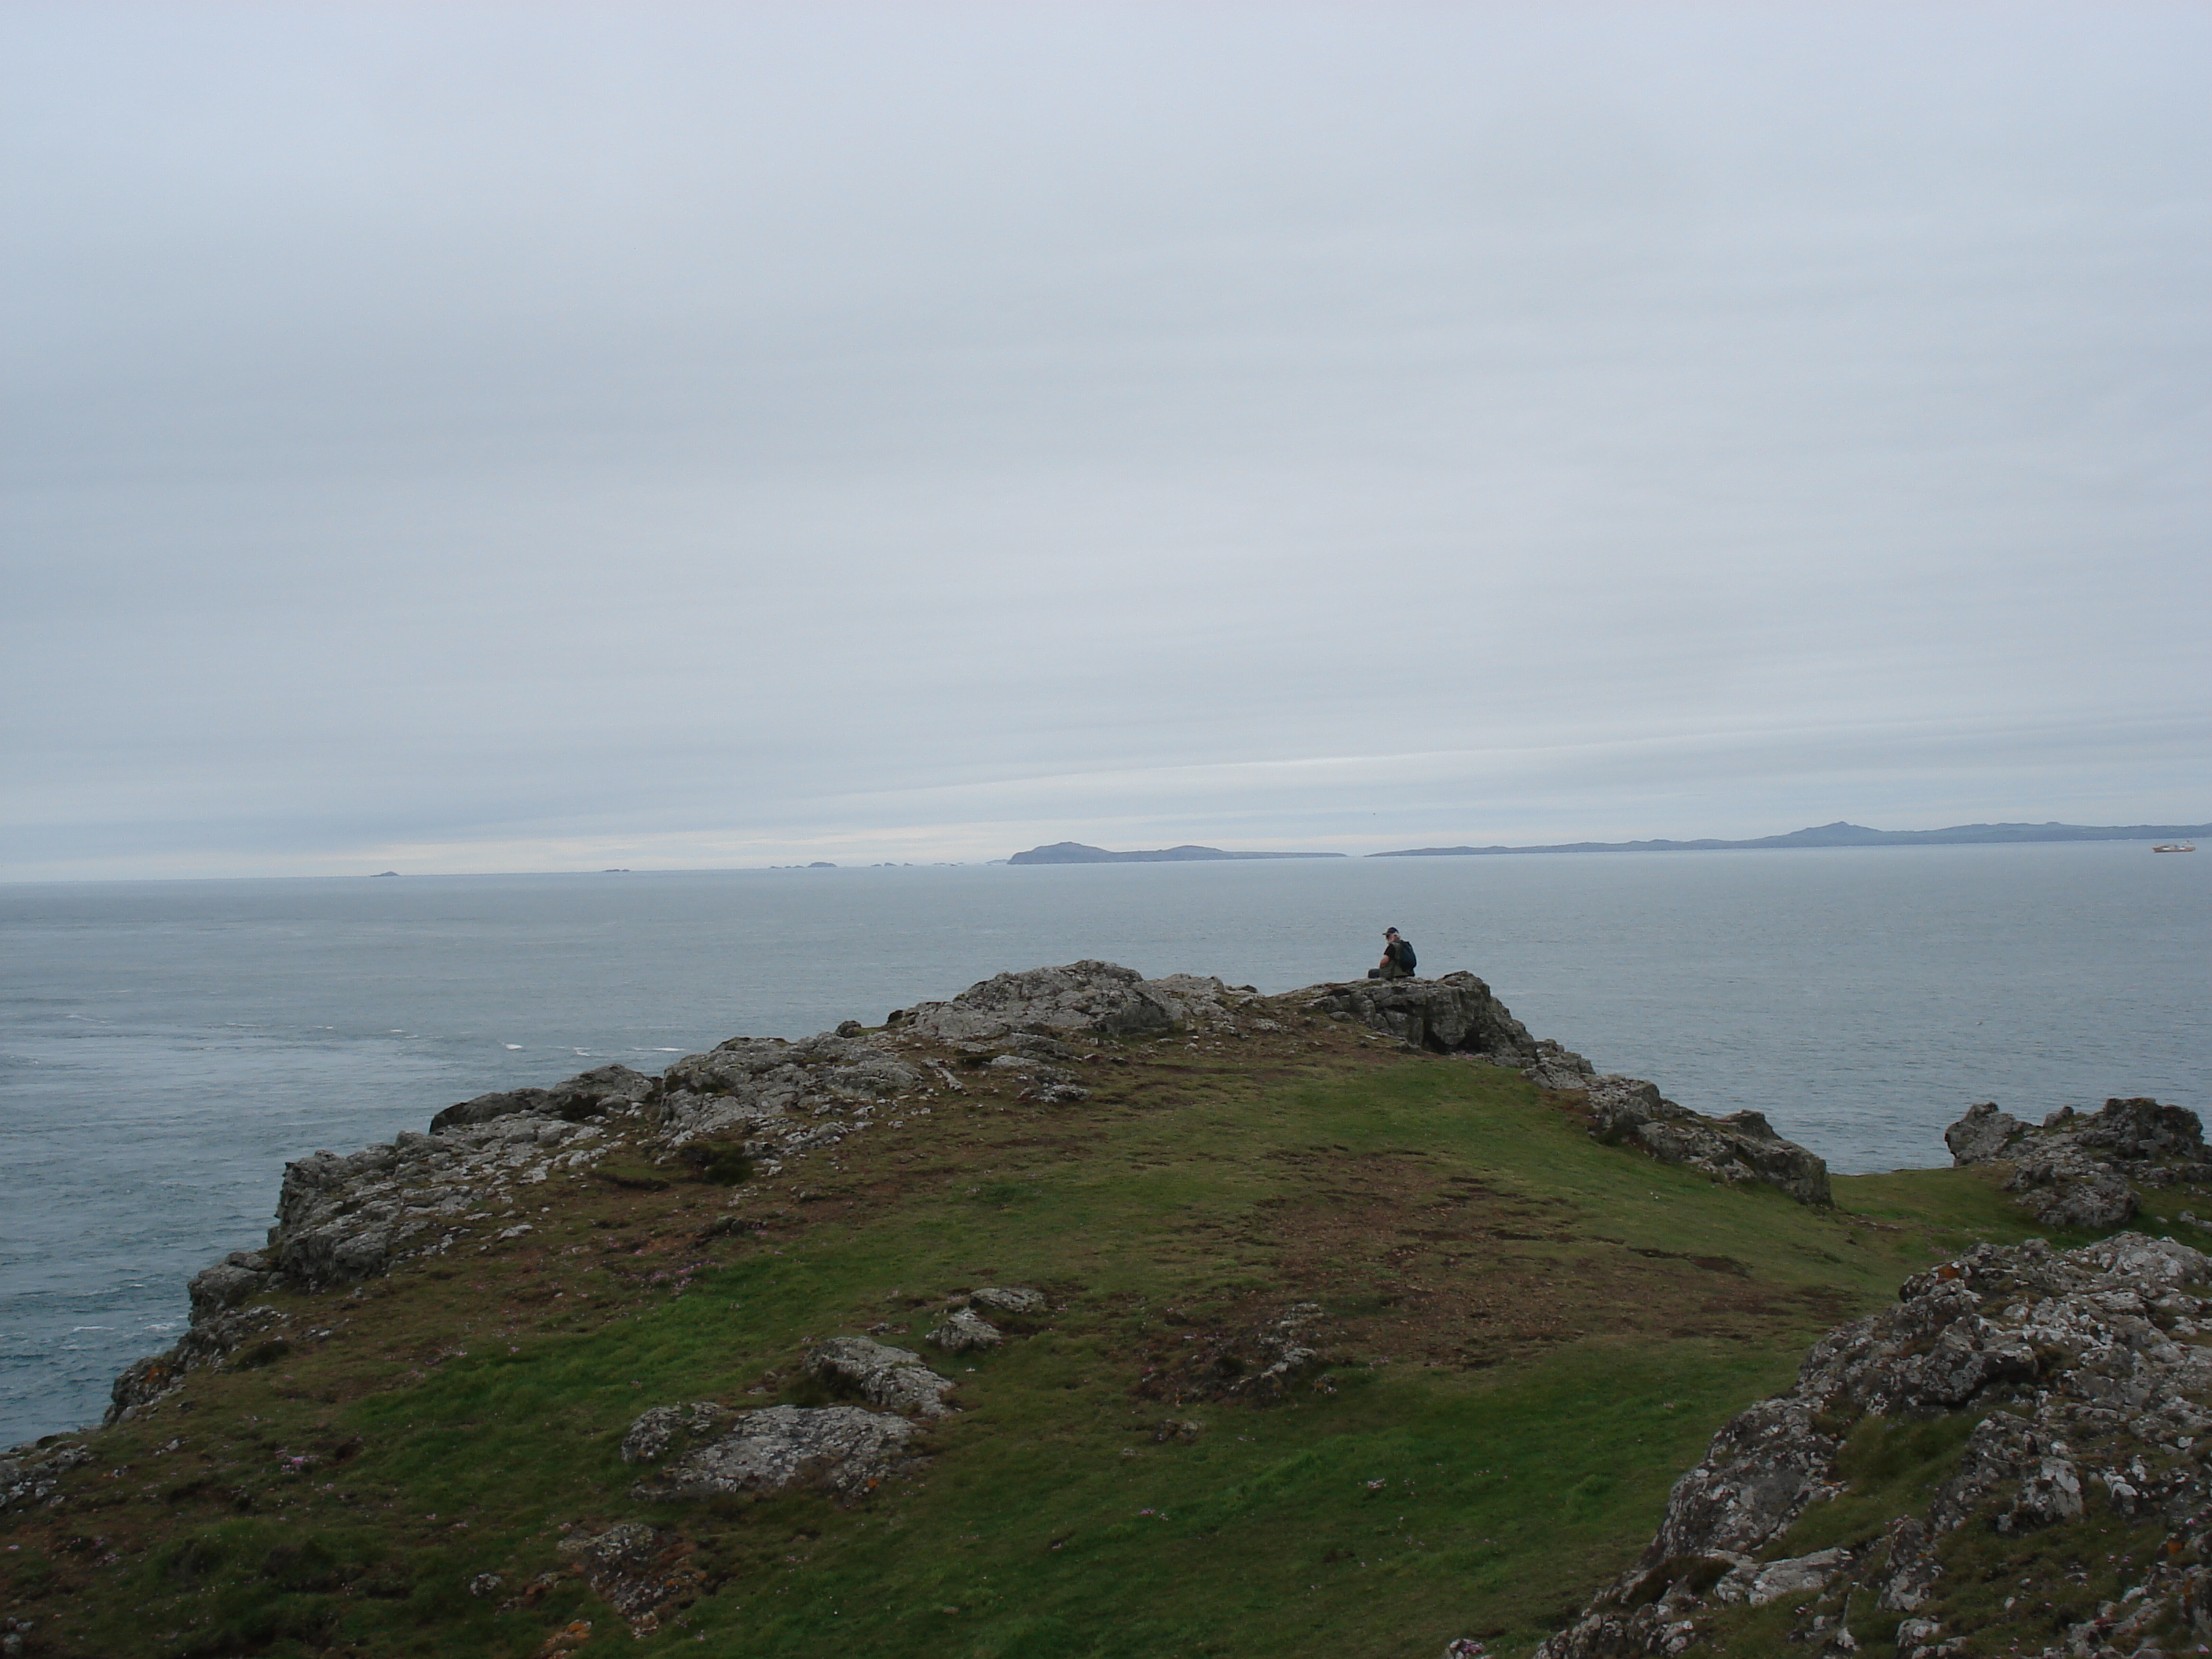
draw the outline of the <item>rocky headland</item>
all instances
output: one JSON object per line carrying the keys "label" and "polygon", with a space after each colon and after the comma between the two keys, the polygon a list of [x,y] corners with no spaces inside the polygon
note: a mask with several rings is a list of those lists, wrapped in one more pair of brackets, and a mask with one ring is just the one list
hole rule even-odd
{"label": "rocky headland", "polygon": [[[18,1528],[0,1637],[9,1653],[564,1652],[717,1630],[725,1652],[842,1651],[832,1637],[761,1633],[759,1597],[788,1595],[820,1538],[861,1563],[870,1526],[933,1513],[929,1560],[1016,1512],[1065,1532],[1018,1570],[1076,1607],[1087,1592],[1059,1576],[1079,1536],[1104,1574],[1149,1562],[1174,1510],[1212,1516],[1180,1549],[1246,1535],[1311,1613],[1186,1613],[1219,1652],[1351,1651],[1377,1492],[1399,1505],[1390,1556],[1422,1589],[1357,1651],[1535,1651],[1547,1659],[1700,1652],[2156,1654],[2212,1636],[2203,1594],[2212,1266],[2191,1246],[2118,1229],[2212,1182],[2196,1115],[2140,1098],[2029,1126],[1983,1103],[1948,1131],[1954,1171],[1839,1180],[1756,1111],[1706,1117],[1528,1031],[1475,975],[1319,985],[1286,994],[1089,961],[997,975],[954,996],[799,1041],[738,1036],[650,1076],[618,1066],[459,1103],[390,1144],[288,1164],[268,1240],[195,1276],[186,1335],[119,1376],[102,1429],[16,1448],[0,1459],[0,1507]],[[1394,1443],[1437,1389],[1469,1425],[1393,1474],[1316,1488],[1325,1559],[1255,1519],[1310,1474],[1233,1474],[1263,1445],[1316,1472],[1280,1426],[1307,1416],[1336,1443]],[[560,1472],[525,1474],[495,1456],[459,1483],[421,1461],[419,1419],[539,1448]],[[1521,1387],[1596,1413],[1573,1448],[1496,1441]],[[1225,1478],[1125,1516],[1084,1512],[1172,1457]],[[1637,1553],[1638,1492],[1681,1468],[1700,1409],[1723,1421]],[[903,1589],[905,1565],[875,1568],[913,1640],[976,1599]],[[310,1571],[258,1518],[311,1512],[331,1531]],[[127,1583],[160,1609],[143,1642],[121,1647],[106,1598]],[[1811,1341],[1791,1389],[1743,1409],[1745,1382]],[[433,1492],[484,1542],[419,1547]],[[404,1583],[431,1645],[406,1646],[378,1585]],[[1102,1463],[1051,1478],[1036,1449],[1096,1443]],[[1468,1532],[1447,1570],[1409,1526]],[[404,1538],[377,1516],[427,1514]],[[826,1577],[805,1597],[850,1596]]]}

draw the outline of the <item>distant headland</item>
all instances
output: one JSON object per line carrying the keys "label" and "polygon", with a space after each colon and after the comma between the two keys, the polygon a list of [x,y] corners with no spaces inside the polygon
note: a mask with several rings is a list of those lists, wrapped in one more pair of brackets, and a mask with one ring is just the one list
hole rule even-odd
{"label": "distant headland", "polygon": [[1468,856],[1542,853],[1729,850],[1910,845],[2157,840],[2212,836],[2212,824],[2180,825],[2088,826],[2059,823],[1978,823],[1926,830],[1880,830],[1840,821],[1776,836],[1747,839],[1645,840],[1620,842],[1583,842],[1529,846],[1459,846],[1413,848],[1370,854],[1376,857]]}
{"label": "distant headland", "polygon": [[[1425,847],[1365,854],[1376,858],[1472,856],[1560,853],[1740,850],[1945,844],[2185,840],[2212,836],[2212,823],[2092,826],[2060,823],[1976,823],[1927,830],[1881,830],[1840,820],[1824,825],[1752,839],[1651,839],[1613,842],[1584,842],[1551,844]],[[1233,851],[1190,843],[1161,849],[1117,852],[1071,841],[1033,848],[1005,860],[1011,866],[1343,858],[1345,854],[1327,852]]]}
{"label": "distant headland", "polygon": [[1073,842],[1063,842],[1015,854],[1006,861],[1012,865],[1042,865],[1153,862],[1211,861],[1346,857],[1342,853],[1232,851],[1197,845],[1182,845],[1163,849],[1116,852]]}

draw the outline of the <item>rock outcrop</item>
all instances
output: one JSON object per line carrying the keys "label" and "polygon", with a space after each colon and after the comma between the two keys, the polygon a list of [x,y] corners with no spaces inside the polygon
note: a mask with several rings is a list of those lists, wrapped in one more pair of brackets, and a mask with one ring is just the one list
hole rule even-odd
{"label": "rock outcrop", "polygon": [[[1151,980],[1115,963],[1089,960],[993,976],[948,1000],[898,1012],[874,1035],[851,1021],[800,1042],[743,1036],[677,1060],[658,1079],[617,1064],[598,1066],[553,1085],[483,1094],[438,1112],[429,1130],[343,1156],[323,1151],[286,1165],[276,1224],[263,1250],[233,1252],[199,1273],[190,1286],[194,1329],[175,1349],[137,1362],[117,1379],[109,1421],[151,1406],[192,1370],[223,1363],[267,1322],[255,1306],[272,1291],[329,1289],[384,1273],[407,1260],[511,1238],[532,1224],[518,1218],[529,1188],[560,1173],[589,1172],[618,1148],[690,1166],[696,1177],[726,1182],[777,1174],[794,1155],[832,1146],[876,1121],[928,1114],[932,1098],[964,1092],[952,1064],[1019,1079],[1024,1101],[1072,1107],[1091,1098],[1080,1068],[1116,1060],[1116,1041],[1182,1031],[1194,1039],[1280,1032],[1283,1013],[1250,987],[1180,973]],[[1650,1085],[1595,1076],[1589,1062],[1553,1042],[1534,1040],[1479,977],[1462,972],[1432,978],[1311,987],[1286,999],[1307,1015],[1360,1024],[1415,1047],[1517,1067],[1545,1088],[1590,1092],[1606,1138],[1634,1142],[1659,1157],[1696,1164],[1723,1180],[1767,1180],[1812,1202],[1825,1197],[1826,1169],[1751,1114],[1706,1121],[1660,1099]],[[945,1340],[981,1346],[994,1310],[978,1291],[971,1321],[946,1320]]]}
{"label": "rock outcrop", "polygon": [[431,1119],[428,1133],[439,1135],[452,1127],[466,1127],[513,1115],[532,1115],[579,1123],[623,1106],[640,1103],[656,1097],[661,1086],[657,1080],[617,1063],[588,1070],[549,1089],[530,1088],[485,1094],[442,1109]]}
{"label": "rock outcrop", "polygon": [[1393,981],[1356,981],[1310,988],[1304,1006],[1314,1013],[1351,1019],[1430,1052],[1474,1054],[1501,1065],[1528,1066],[1539,1060],[1536,1041],[1479,977],[1468,972],[1455,972],[1434,979],[1413,978]]}
{"label": "rock outcrop", "polygon": [[1760,1113],[1746,1110],[1719,1118],[1705,1117],[1662,1097],[1651,1082],[1616,1075],[1591,1078],[1586,1085],[1594,1138],[1607,1145],[1635,1145],[1662,1163],[1688,1165],[1729,1183],[1757,1182],[1774,1186],[1803,1204],[1826,1205],[1832,1201],[1826,1162],[1803,1147],[1777,1134]]}
{"label": "rock outcrop", "polygon": [[47,1500],[56,1492],[64,1474],[92,1460],[93,1452],[78,1440],[52,1436],[43,1442],[15,1446],[0,1455],[0,1511],[28,1507]]}
{"label": "rock outcrop", "polygon": [[986,1286],[970,1292],[968,1299],[972,1306],[990,1314],[1017,1318],[1042,1313],[1046,1309],[1046,1299],[1042,1293],[1032,1288],[1011,1286],[999,1287]]}
{"label": "rock outcrop", "polygon": [[1004,1342],[1004,1334],[974,1310],[963,1308],[951,1312],[926,1337],[931,1345],[950,1353],[960,1353],[997,1347]]}
{"label": "rock outcrop", "polygon": [[2123,1224],[2139,1212],[2138,1188],[2212,1182],[2212,1159],[2204,1146],[2201,1121],[2194,1112],[2142,1097],[2108,1099],[2099,1111],[2083,1115],[2067,1107],[2048,1115],[2040,1126],[2031,1126],[1988,1102],[1976,1104],[1944,1132],[1955,1166],[2008,1163],[2014,1167],[2004,1188],[2040,1224],[2056,1229],[2094,1230]]}
{"label": "rock outcrop", "polygon": [[830,1339],[809,1351],[802,1365],[805,1371],[836,1394],[857,1398],[877,1408],[930,1417],[944,1416],[952,1409],[945,1399],[956,1387],[952,1381],[933,1371],[920,1355],[863,1337]]}
{"label": "rock outcrop", "polygon": [[690,1562],[695,1548],[683,1535],[636,1522],[624,1522],[594,1534],[562,1540],[556,1552],[562,1561],[583,1577],[592,1591],[626,1618],[635,1637],[642,1638],[659,1631],[664,1620],[697,1597],[704,1583],[704,1574]]}
{"label": "rock outcrop", "polygon": [[1595,1067],[1587,1059],[1551,1039],[1538,1039],[1534,1046],[1534,1060],[1522,1068],[1522,1075],[1542,1088],[1561,1091],[1588,1091],[1595,1077]]}
{"label": "rock outcrop", "polygon": [[1087,958],[1070,964],[1000,974],[975,985],[947,1001],[923,1003],[895,1019],[897,1026],[945,1042],[986,1041],[1023,1030],[1045,1033],[1085,1031],[1111,1036],[1139,1036],[1168,1030],[1178,1018],[1169,1000],[1153,993],[1136,970]]}
{"label": "rock outcrop", "polygon": [[[917,1426],[902,1417],[850,1406],[805,1407],[785,1405],[736,1413],[726,1430],[680,1452],[657,1479],[640,1483],[633,1494],[643,1500],[696,1499],[818,1489],[844,1502],[854,1502],[912,1465]],[[641,1417],[623,1441],[627,1462],[653,1463],[675,1450],[686,1437],[662,1421],[648,1427]]]}
{"label": "rock outcrop", "polygon": [[403,1133],[392,1143],[342,1157],[324,1151],[287,1165],[267,1255],[283,1284],[311,1291],[384,1273],[398,1261],[447,1249],[513,1202],[518,1191],[547,1180],[555,1170],[586,1169],[607,1152],[604,1126],[530,1114],[510,1114],[473,1125],[451,1124],[437,1136]]}
{"label": "rock outcrop", "polygon": [[[2155,1630],[2181,1627],[2192,1644],[2211,1636],[2212,1550],[2212,1478],[2202,1455],[2212,1418],[2198,1401],[2212,1385],[2212,1352],[2197,1346],[2212,1305],[2198,1295],[2212,1279],[2212,1260],[2172,1241],[2128,1234],[2060,1255],[2038,1239],[2008,1249],[1986,1244],[1905,1283],[1898,1305],[1839,1329],[1810,1350],[1791,1392],[1752,1407],[1720,1431],[1700,1464],[1675,1483],[1660,1529],[1635,1565],[1598,1595],[1574,1623],[1537,1649],[1538,1659],[1613,1659],[1692,1652],[1729,1605],[1796,1599],[1799,1625],[1789,1639],[1808,1653],[1846,1651],[1845,1607],[1905,1613],[1896,1650],[1909,1659],[1958,1652],[1990,1604],[1966,1596],[1955,1613],[1946,1602],[1945,1541],[1971,1526],[2014,1534],[2063,1523],[2098,1509],[2129,1519],[2154,1515],[2174,1529],[2174,1541],[2123,1602],[2078,1620],[2043,1650],[2044,1659],[2169,1650],[2142,1645]],[[1960,1413],[1978,1420],[1924,1505],[1861,1528],[1856,1541],[1797,1554],[1783,1553],[1793,1523],[1850,1486],[1838,1462],[1845,1435],[1866,1418],[1936,1419]]]}

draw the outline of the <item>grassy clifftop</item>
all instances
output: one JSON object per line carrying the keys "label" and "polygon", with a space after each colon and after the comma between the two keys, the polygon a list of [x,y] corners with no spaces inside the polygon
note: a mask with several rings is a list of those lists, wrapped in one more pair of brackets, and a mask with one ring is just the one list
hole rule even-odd
{"label": "grassy clifftop", "polygon": [[[1524,1651],[1643,1547],[1672,1481],[1732,1413],[1786,1384],[1814,1337],[1891,1299],[1901,1278],[1978,1239],[2017,1240],[2028,1228],[1982,1170],[1838,1178],[1830,1211],[1594,1143],[1575,1102],[1466,1058],[1419,1053],[1283,999],[1236,1031],[1093,1041],[1080,1104],[1026,1102],[1020,1078],[941,1054],[953,1081],[913,1110],[731,1188],[638,1149],[548,1179],[489,1231],[354,1288],[269,1297],[287,1320],[135,1419],[88,1437],[90,1459],[7,1512],[0,1613],[29,1623],[25,1655],[727,1655],[1431,1656],[1460,1635]],[[868,1332],[922,1353],[957,1383],[956,1413],[927,1426],[924,1465],[848,1508],[816,1493],[678,1504],[639,1498],[617,1447],[641,1410],[670,1402],[820,1403],[800,1364],[811,1342]],[[652,1571],[677,1588],[655,1629],[640,1637],[568,1544],[629,1522],[662,1535]],[[991,1352],[947,1357],[921,1344],[948,1297],[994,1284],[1042,1289],[1049,1306]],[[1318,1304],[1307,1338],[1326,1362],[1273,1404],[1240,1393],[1285,1307]]]}

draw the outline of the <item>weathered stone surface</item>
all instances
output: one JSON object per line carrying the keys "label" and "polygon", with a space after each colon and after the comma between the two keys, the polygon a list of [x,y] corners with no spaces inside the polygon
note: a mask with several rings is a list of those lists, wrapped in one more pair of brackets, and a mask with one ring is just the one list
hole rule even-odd
{"label": "weathered stone surface", "polygon": [[455,1127],[471,1127],[503,1117],[524,1114],[545,1115],[551,1091],[541,1088],[527,1087],[516,1090],[489,1092],[445,1108],[433,1116],[428,1126],[429,1133],[439,1135]]}
{"label": "weathered stone surface", "polygon": [[935,1418],[951,1411],[944,1398],[956,1388],[952,1381],[932,1371],[919,1354],[859,1336],[831,1339],[809,1351],[802,1369],[835,1392],[863,1400],[878,1408]]}
{"label": "weathered stone surface", "polygon": [[1046,1306],[1046,1299],[1042,1292],[1030,1288],[1010,1287],[981,1287],[969,1293],[969,1299],[972,1306],[987,1313],[1017,1317],[1042,1312]]}
{"label": "weathered stone surface", "polygon": [[234,1252],[200,1272],[187,1285],[191,1322],[197,1323],[240,1305],[273,1287],[276,1281],[267,1256],[259,1252]]}
{"label": "weathered stone surface", "polygon": [[[2121,1516],[2160,1513],[2182,1542],[2148,1571],[2139,1607],[2065,1632],[2045,1659],[2136,1651],[2143,1637],[2179,1617],[2199,1641],[2212,1634],[2212,1587],[2204,1567],[2183,1565],[2212,1547],[2212,1468],[2171,1454],[2212,1431],[2212,1418],[2198,1402],[2212,1382],[2212,1352],[2194,1345],[2212,1309],[2189,1289],[2212,1280],[2212,1260],[2174,1242],[2129,1234],[2059,1255],[2039,1239],[2008,1249],[1986,1244],[1905,1283],[1898,1305],[1838,1330],[1809,1352],[1791,1393],[1756,1405],[1723,1428],[1701,1463],[1675,1484],[1660,1529],[1634,1568],[1601,1591],[1577,1621],[1536,1650],[1540,1659],[1623,1659],[1692,1651],[1709,1609],[1732,1601],[1805,1597],[1832,1631],[1836,1596],[1900,1613],[1922,1607],[1942,1577],[1934,1545],[1943,1534],[1972,1523],[2012,1534],[2064,1522],[2105,1502]],[[1954,1412],[1984,1413],[1923,1518],[1900,1515],[1871,1546],[1758,1561],[1807,1508],[1840,1490],[1838,1434],[1863,1414],[1932,1418]],[[1939,1651],[1941,1628],[1919,1619],[1900,1639],[1899,1653]],[[1827,1640],[1802,1620],[1792,1643]]]}
{"label": "weathered stone surface", "polygon": [[2120,1225],[2134,1217],[2140,1206],[2136,1191],[2117,1170],[2094,1159],[2075,1146],[2064,1145],[2045,1147],[2028,1142],[2033,1150],[2018,1158],[2003,1189],[2017,1194],[2021,1204],[2043,1225],[2055,1229],[2095,1230]]}
{"label": "weathered stone surface", "polygon": [[583,1575],[590,1589],[629,1620],[634,1636],[642,1638],[657,1631],[667,1617],[697,1597],[704,1582],[703,1575],[689,1562],[694,1547],[679,1534],[636,1522],[623,1522],[592,1536],[564,1540],[556,1548],[560,1559]]}
{"label": "weathered stone surface", "polygon": [[1067,965],[1001,974],[975,985],[948,1001],[919,1004],[901,1024],[919,1033],[945,1042],[988,1041],[1023,1029],[1048,1035],[1055,1031],[1087,1031],[1114,1037],[1168,1030],[1177,1017],[1165,1001],[1151,993],[1134,969],[1087,958]]}
{"label": "weathered stone surface", "polygon": [[514,1188],[544,1182],[555,1170],[585,1168],[605,1154],[610,1144],[604,1127],[535,1115],[512,1115],[472,1125],[453,1124],[435,1137],[404,1132],[392,1143],[342,1158],[325,1151],[287,1165],[268,1254],[287,1285],[316,1290],[382,1273],[398,1261],[444,1249],[471,1232],[470,1212],[510,1200]]}
{"label": "weathered stone surface", "polygon": [[1826,1205],[1831,1201],[1828,1173],[1823,1159],[1776,1133],[1761,1114],[1746,1110],[1721,1118],[1705,1117],[1661,1097],[1656,1085],[1641,1079],[1607,1074],[1589,1079],[1587,1089],[1594,1138],[1607,1145],[1636,1145],[1662,1163],[1686,1164],[1730,1183],[1759,1182],[1776,1187],[1803,1204]]}
{"label": "weathered stone surface", "polygon": [[15,1446],[0,1457],[0,1511],[29,1507],[52,1499],[63,1475],[69,1470],[91,1461],[93,1453],[80,1442],[68,1439],[56,1439],[46,1443]]}
{"label": "weathered stone surface", "polygon": [[848,1502],[856,1499],[910,1466],[916,1426],[903,1418],[848,1406],[811,1407],[781,1406],[739,1413],[728,1431],[684,1454],[668,1467],[663,1480],[639,1486],[635,1495],[648,1500],[777,1493],[807,1488],[818,1488]]}
{"label": "weathered stone surface", "polygon": [[1044,1104],[1061,1105],[1079,1103],[1090,1098],[1091,1091],[1064,1074],[1055,1078],[1039,1078],[1021,1093],[1022,1099]]}
{"label": "weathered stone surface", "polygon": [[947,1352],[958,1353],[996,1347],[1003,1344],[1004,1335],[974,1310],[963,1308],[954,1311],[927,1334],[927,1341]]}
{"label": "weathered stone surface", "polygon": [[1587,1059],[1550,1039],[1538,1039],[1534,1045],[1535,1060],[1522,1068],[1522,1075],[1541,1088],[1566,1091],[1586,1091],[1595,1080],[1595,1068]]}
{"label": "weathered stone surface", "polygon": [[1965,1115],[1944,1131],[1944,1138],[1956,1168],[1987,1163],[2008,1156],[2008,1149],[2030,1130],[2027,1123],[2001,1110],[1994,1101],[1971,1105]]}
{"label": "weathered stone surface", "polygon": [[1232,1030],[1238,1024],[1243,1006],[1258,997],[1253,987],[1231,987],[1217,977],[1176,974],[1142,981],[1139,989],[1169,1012],[1176,1025],[1202,1030]]}
{"label": "weathered stone surface", "polygon": [[840,1139],[853,1127],[856,1115],[918,1092],[927,1086],[926,1074],[873,1040],[823,1035],[793,1042],[762,1038],[732,1038],[709,1053],[680,1059],[665,1073],[664,1091],[655,1105],[661,1143],[671,1149],[705,1138],[739,1138],[748,1157],[772,1161]]}
{"label": "weathered stone surface", "polygon": [[617,1109],[650,1100],[660,1091],[659,1081],[616,1062],[588,1070],[548,1089],[529,1088],[485,1094],[447,1108],[432,1118],[428,1132],[436,1136],[453,1127],[471,1127],[507,1116],[526,1114],[554,1117],[570,1121],[584,1121]]}
{"label": "weathered stone surface", "polygon": [[1479,1054],[1498,1063],[1519,1066],[1534,1065],[1540,1058],[1535,1040],[1492,993],[1486,982],[1470,973],[1456,972],[1437,978],[1352,981],[1309,988],[1304,994],[1309,1010],[1326,1015],[1341,1014],[1413,1046],[1436,1052]]}
{"label": "weathered stone surface", "polygon": [[1710,1598],[1718,1603],[1747,1602],[1753,1606],[1764,1606],[1784,1596],[1808,1595],[1818,1591],[1852,1561],[1851,1553],[1844,1548],[1832,1547],[1797,1557],[1765,1563],[1747,1561],[1734,1568],[1711,1588]]}
{"label": "weathered stone surface", "polygon": [[2057,1124],[2046,1120],[2046,1129],[2068,1128],[2079,1146],[2103,1153],[2124,1164],[2175,1159],[2191,1165],[2203,1165],[2208,1158],[2201,1121],[2195,1112],[2146,1097],[2110,1098],[2098,1112],[2083,1118],[2063,1108]]}
{"label": "weathered stone surface", "polygon": [[2136,1185],[2167,1186],[2180,1182],[2212,1182],[2212,1171],[2197,1114],[2146,1097],[2110,1098],[2097,1113],[2084,1115],[2063,1108],[2033,1128],[1988,1102],[1974,1105],[1944,1133],[1956,1166],[2010,1161],[2014,1166],[2004,1186],[2040,1224],[2055,1229],[2095,1230],[2123,1224],[2139,1212]]}
{"label": "weathered stone surface", "polygon": [[620,1443],[619,1455],[625,1463],[657,1463],[691,1439],[718,1431],[733,1415],[730,1409],[713,1401],[699,1401],[684,1405],[652,1407],[635,1419]]}

